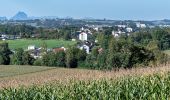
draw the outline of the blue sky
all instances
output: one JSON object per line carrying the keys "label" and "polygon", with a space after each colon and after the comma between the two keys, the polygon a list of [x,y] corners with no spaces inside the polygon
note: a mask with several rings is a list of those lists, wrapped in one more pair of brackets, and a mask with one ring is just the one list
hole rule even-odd
{"label": "blue sky", "polygon": [[13,15],[19,11],[23,11],[27,13],[30,16],[52,16],[65,17],[69,16],[75,18],[81,18],[88,17],[97,18],[104,19],[102,18],[113,19],[122,19],[126,20],[130,19],[135,20],[145,20],[166,19],[170,19],[170,0],[0,0],[0,16],[7,16],[8,18],[13,16]]}

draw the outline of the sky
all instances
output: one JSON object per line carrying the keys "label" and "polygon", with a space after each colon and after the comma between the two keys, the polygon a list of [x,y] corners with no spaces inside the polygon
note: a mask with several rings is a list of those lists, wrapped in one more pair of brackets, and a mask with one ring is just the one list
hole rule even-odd
{"label": "sky", "polygon": [[6,16],[9,18],[15,15],[18,11],[22,11],[26,13],[30,16],[38,16],[36,17],[45,16],[50,16],[67,17],[67,16],[75,18],[89,18],[104,19],[102,18],[117,20],[155,20],[166,19],[170,19],[170,0],[0,0],[0,16]]}

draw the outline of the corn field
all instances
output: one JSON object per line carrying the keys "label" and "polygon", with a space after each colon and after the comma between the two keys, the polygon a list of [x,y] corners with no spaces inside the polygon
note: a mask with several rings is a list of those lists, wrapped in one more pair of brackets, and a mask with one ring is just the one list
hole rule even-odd
{"label": "corn field", "polygon": [[48,85],[38,86],[25,87],[13,88],[4,89],[0,90],[0,100],[170,100],[170,72],[166,74],[157,74],[148,76],[132,77],[126,77],[121,79],[113,80],[112,79],[108,80],[107,79],[92,81],[77,81],[75,82],[73,81],[68,84],[64,84],[58,83]]}

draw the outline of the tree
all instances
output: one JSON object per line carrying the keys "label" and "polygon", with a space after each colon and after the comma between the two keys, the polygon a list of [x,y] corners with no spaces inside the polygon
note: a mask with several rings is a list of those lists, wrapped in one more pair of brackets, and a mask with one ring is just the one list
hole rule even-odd
{"label": "tree", "polygon": [[85,61],[87,54],[85,50],[78,50],[78,51],[76,55],[77,60],[78,58],[78,61]]}
{"label": "tree", "polygon": [[66,66],[65,61],[65,52],[63,51],[61,51],[56,53],[50,52],[43,56],[42,61],[42,65],[47,66],[51,66],[64,67]]}
{"label": "tree", "polygon": [[12,53],[9,48],[8,45],[8,43],[7,43],[3,42],[5,43],[0,43],[0,64],[5,65],[9,65],[10,63],[10,56]]}
{"label": "tree", "polygon": [[69,68],[76,68],[78,65],[77,53],[79,52],[79,49],[75,47],[73,47],[69,48],[66,52],[66,66]]}
{"label": "tree", "polygon": [[131,45],[131,43],[125,39],[122,38],[121,40],[117,40],[113,39],[111,40],[109,45],[107,57],[106,64],[107,62],[107,69],[118,68],[123,67],[121,68],[125,68],[129,67],[129,59],[130,61],[129,57],[131,56],[131,51],[130,53],[129,49]]}
{"label": "tree", "polygon": [[154,61],[155,57],[153,52],[149,50],[148,50],[141,46],[137,46],[133,45],[130,49],[131,53],[130,62],[130,66],[132,67],[137,64],[141,64],[145,66],[147,66],[148,65],[150,61]]}
{"label": "tree", "polygon": [[24,50],[22,48],[18,48],[17,50],[16,48],[14,55],[12,57],[12,64],[17,65],[23,65],[23,56]]}
{"label": "tree", "polygon": [[99,34],[97,38],[98,40],[99,45],[104,49],[107,49],[108,47],[109,42],[112,38],[113,37],[109,35]]}
{"label": "tree", "polygon": [[160,51],[158,44],[158,41],[149,41],[151,42],[147,45],[147,49],[153,52],[155,57],[154,58],[153,64],[154,66],[158,64],[168,63],[167,62],[168,58],[167,55]]}
{"label": "tree", "polygon": [[67,32],[64,32],[63,39],[66,40],[70,40],[71,38],[71,33]]}
{"label": "tree", "polygon": [[50,55],[49,57],[50,54],[48,53],[44,55],[43,54],[42,61],[42,65],[45,66],[49,66],[49,61],[50,57],[49,59]]}
{"label": "tree", "polygon": [[42,49],[42,52],[45,52],[46,54],[47,50],[47,43],[44,41],[43,40],[41,45]]}
{"label": "tree", "polygon": [[99,54],[98,49],[100,48],[94,47],[92,50],[92,52],[86,56],[86,60],[85,61],[86,67],[93,69],[97,69],[98,67],[97,63],[97,59]]}
{"label": "tree", "polygon": [[105,69],[120,68],[130,68],[141,64],[142,65],[148,65],[150,61],[154,61],[154,53],[149,50],[148,50],[141,46],[137,45],[136,45],[130,41],[125,39],[121,39],[117,40],[112,39],[110,42],[107,55],[106,60],[106,65],[107,65]]}
{"label": "tree", "polygon": [[161,29],[156,29],[153,33],[152,31],[152,35],[151,33],[153,39],[156,40],[160,41],[162,37],[166,34],[169,34],[167,32]]}
{"label": "tree", "polygon": [[22,61],[23,59],[23,64],[26,65],[33,65],[33,64],[35,60],[29,53],[30,52],[24,52],[23,54]]}
{"label": "tree", "polygon": [[65,52],[63,51],[59,51],[61,52],[57,52],[55,55],[56,62],[56,66],[61,67],[65,67],[66,66],[65,61]]}
{"label": "tree", "polygon": [[99,47],[94,47],[91,52],[91,54],[97,58],[98,54],[99,54],[98,49],[99,51]]}
{"label": "tree", "polygon": [[30,52],[25,51],[21,48],[17,48],[19,49],[16,49],[14,55],[12,57],[12,64],[17,65],[33,65],[33,64],[35,60],[29,53]]}
{"label": "tree", "polygon": [[153,41],[155,40],[151,41],[150,41],[146,47],[148,50],[153,50],[151,51],[159,50],[158,41]]}
{"label": "tree", "polygon": [[104,51],[98,55],[97,60],[98,69],[107,69],[106,66],[107,68],[106,63],[107,51]]}
{"label": "tree", "polygon": [[160,44],[161,50],[166,50],[170,48],[170,34],[166,33],[168,34],[163,34],[165,35],[161,38],[160,42],[161,46]]}
{"label": "tree", "polygon": [[42,59],[37,59],[35,60],[33,65],[36,66],[42,66],[42,61],[43,63]]}

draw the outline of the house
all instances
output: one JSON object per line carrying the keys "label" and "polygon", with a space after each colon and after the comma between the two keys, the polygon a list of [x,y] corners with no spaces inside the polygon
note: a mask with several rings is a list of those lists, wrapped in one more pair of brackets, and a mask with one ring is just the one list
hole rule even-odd
{"label": "house", "polygon": [[42,52],[42,48],[38,48],[34,46],[36,45],[29,45],[28,48],[28,50],[27,50],[31,56],[35,59],[42,58],[43,53]]}
{"label": "house", "polygon": [[66,48],[62,47],[60,48],[54,48],[52,51],[56,53],[59,52],[66,51]]}
{"label": "house", "polygon": [[128,33],[133,32],[133,29],[129,27],[127,27],[126,30]]}
{"label": "house", "polygon": [[112,31],[112,35],[115,37],[119,37],[121,34],[125,34],[127,32],[123,32],[120,30],[116,31]]}
{"label": "house", "polygon": [[42,58],[41,52],[40,49],[34,49],[33,52],[32,50],[30,55],[35,59]]}
{"label": "house", "polygon": [[4,34],[2,34],[1,37],[6,38],[8,38],[8,36]]}
{"label": "house", "polygon": [[28,48],[28,50],[35,50],[36,48],[36,46],[34,45],[29,45]]}
{"label": "house", "polygon": [[85,50],[88,55],[90,52],[90,47],[86,45],[84,45],[80,47],[81,50]]}
{"label": "house", "polygon": [[87,41],[88,39],[88,34],[84,32],[83,32],[79,34],[79,40],[83,41]]}
{"label": "house", "polygon": [[125,28],[127,26],[125,25],[115,25],[119,28]]}
{"label": "house", "polygon": [[118,37],[119,36],[118,32],[112,31],[112,35],[115,37]]}
{"label": "house", "polygon": [[97,27],[93,28],[95,31],[99,31],[99,29],[100,28]]}
{"label": "house", "polygon": [[146,28],[146,24],[136,23],[136,26],[139,28]]}
{"label": "house", "polygon": [[141,28],[146,28],[146,25],[145,24],[141,24]]}
{"label": "house", "polygon": [[3,41],[8,39],[10,37],[4,34],[2,34],[0,38],[3,40]]}
{"label": "house", "polygon": [[84,31],[84,27],[83,26],[80,30],[80,31]]}

